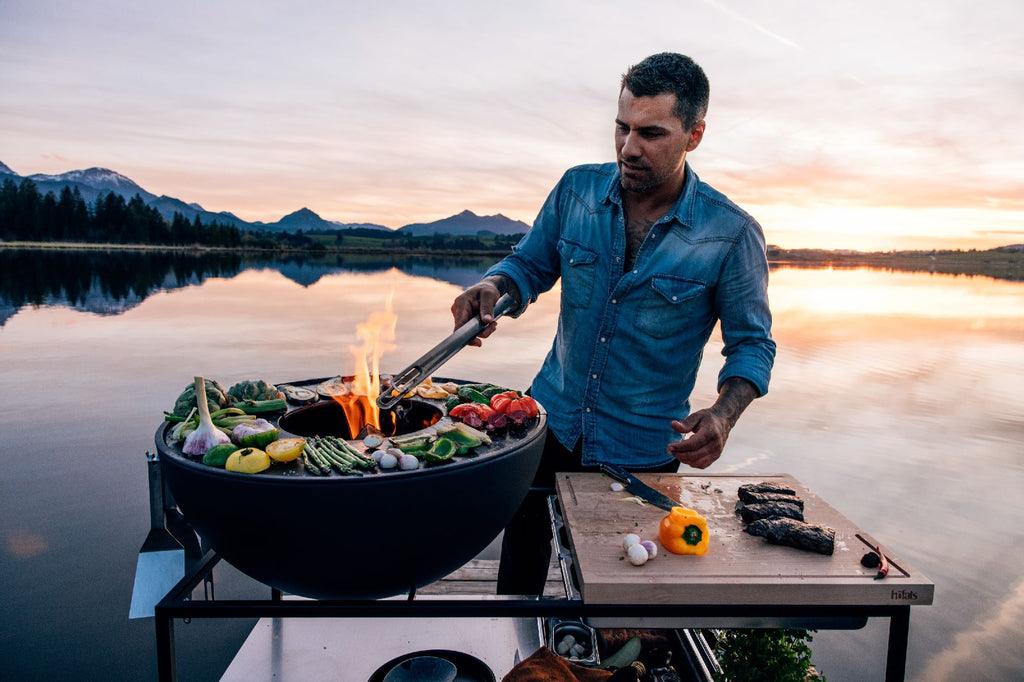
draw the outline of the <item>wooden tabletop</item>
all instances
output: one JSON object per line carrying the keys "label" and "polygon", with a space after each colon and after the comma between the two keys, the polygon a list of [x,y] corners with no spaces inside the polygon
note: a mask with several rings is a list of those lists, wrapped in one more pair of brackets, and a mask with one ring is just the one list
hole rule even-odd
{"label": "wooden tabletop", "polygon": [[[804,486],[788,475],[728,475],[636,474],[645,483],[707,517],[711,538],[708,553],[703,556],[673,555],[659,546],[659,556],[640,567],[633,566],[623,557],[622,537],[631,532],[658,543],[658,526],[666,512],[650,504],[637,504],[630,493],[610,491],[611,478],[599,473],[559,473],[556,478],[556,488],[568,532],[584,602],[595,604],[657,603],[668,604],[847,606],[932,604],[934,586],[930,580],[890,553],[891,548],[882,547],[892,564],[887,578],[875,580],[876,570],[860,566],[860,559],[877,542]],[[832,527],[836,532],[834,555],[827,556],[768,543],[762,538],[746,534],[735,510],[739,485],[768,481],[792,487],[804,501],[806,522]]]}

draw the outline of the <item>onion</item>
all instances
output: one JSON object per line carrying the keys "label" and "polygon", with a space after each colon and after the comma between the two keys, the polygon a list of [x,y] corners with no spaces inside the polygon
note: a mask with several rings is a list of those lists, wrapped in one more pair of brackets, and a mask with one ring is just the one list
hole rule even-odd
{"label": "onion", "polygon": [[657,544],[649,540],[645,540],[640,543],[647,551],[650,559],[654,559],[658,553],[658,549]]}
{"label": "onion", "polygon": [[627,553],[630,563],[636,566],[640,566],[644,564],[648,561],[649,557],[647,550],[640,542],[632,545],[628,548]]}

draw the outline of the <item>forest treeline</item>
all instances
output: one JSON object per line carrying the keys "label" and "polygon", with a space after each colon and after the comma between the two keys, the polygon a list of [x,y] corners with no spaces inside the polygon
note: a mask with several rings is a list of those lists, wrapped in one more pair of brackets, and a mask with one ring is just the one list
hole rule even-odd
{"label": "forest treeline", "polygon": [[216,222],[203,223],[197,215],[192,222],[177,212],[169,222],[154,207],[148,206],[138,194],[127,201],[122,196],[112,193],[101,194],[90,206],[76,189],[63,188],[58,196],[51,192],[41,194],[32,180],[24,179],[18,184],[8,177],[0,187],[0,239],[15,241],[58,241],[176,245],[199,244],[215,246],[236,246],[242,244],[242,235],[237,227]]}

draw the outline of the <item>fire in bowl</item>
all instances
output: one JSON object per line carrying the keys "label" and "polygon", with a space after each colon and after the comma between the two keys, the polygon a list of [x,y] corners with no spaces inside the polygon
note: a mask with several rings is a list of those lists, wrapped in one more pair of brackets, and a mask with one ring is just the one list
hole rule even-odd
{"label": "fire in bowl", "polygon": [[[314,598],[379,598],[402,593],[442,578],[477,555],[501,531],[523,501],[538,466],[546,433],[544,410],[525,432],[498,438],[471,457],[421,469],[354,476],[314,476],[304,473],[299,463],[277,467],[260,474],[242,474],[208,466],[184,456],[179,447],[169,441],[170,424],[161,426],[155,437],[164,478],[185,518],[223,558],[250,577],[292,594]],[[285,413],[277,423],[285,435],[354,437],[337,402],[323,400]],[[386,433],[416,433],[444,416],[443,402],[416,398],[402,401],[391,414],[381,413],[381,428]],[[316,385],[318,380],[291,384]]]}

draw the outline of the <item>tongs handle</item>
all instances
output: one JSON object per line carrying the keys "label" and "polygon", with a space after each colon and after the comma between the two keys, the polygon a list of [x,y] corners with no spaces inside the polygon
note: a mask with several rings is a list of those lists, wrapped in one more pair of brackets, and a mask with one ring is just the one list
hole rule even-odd
{"label": "tongs handle", "polygon": [[[377,400],[377,405],[382,409],[392,409],[408,391],[414,388],[457,353],[479,334],[485,326],[477,315],[465,323],[446,338],[401,372],[393,377],[390,391],[382,391]],[[515,299],[507,292],[498,299],[493,310],[492,316],[496,320],[514,307]]]}

